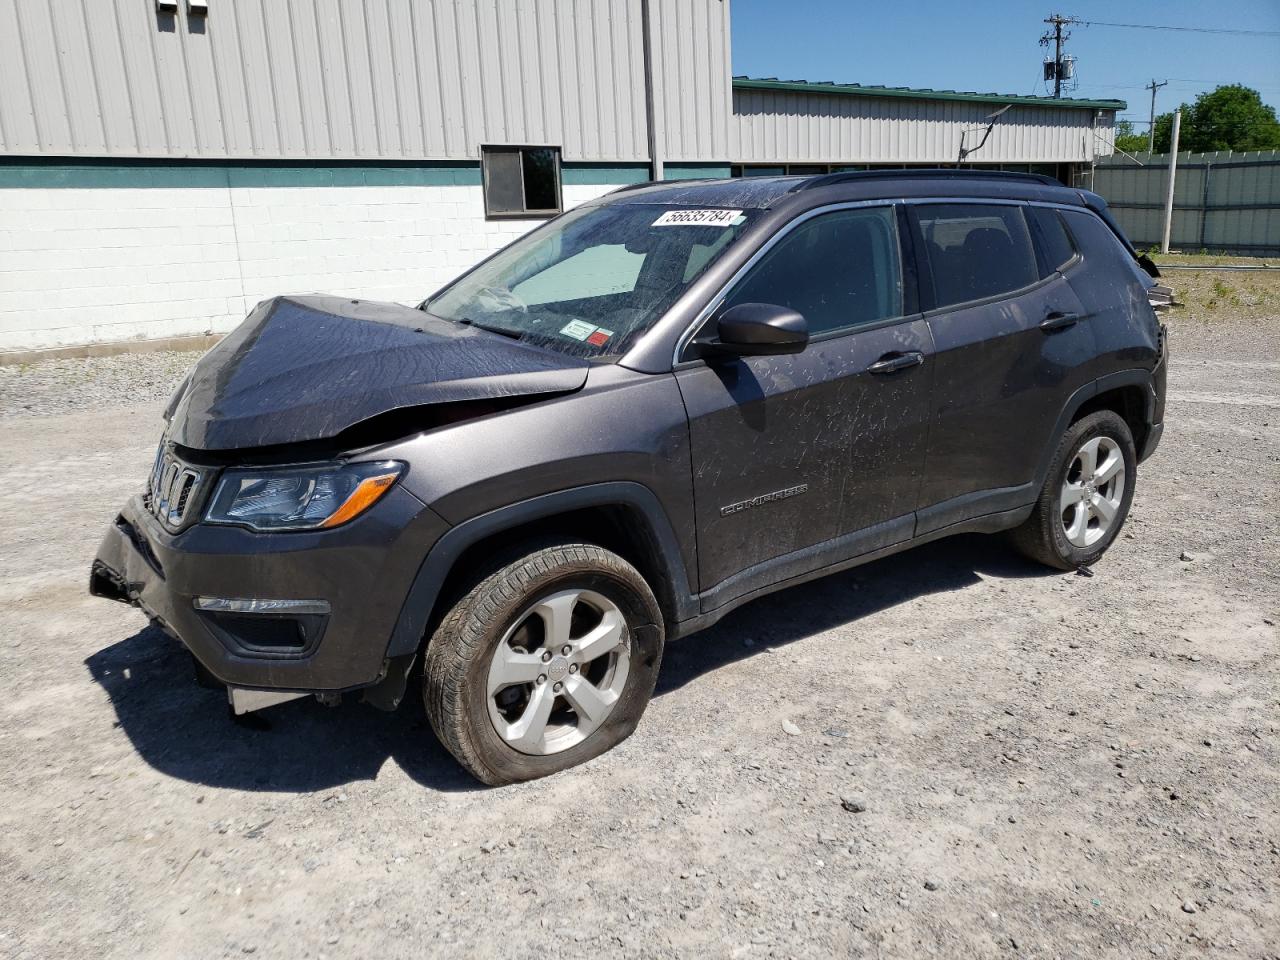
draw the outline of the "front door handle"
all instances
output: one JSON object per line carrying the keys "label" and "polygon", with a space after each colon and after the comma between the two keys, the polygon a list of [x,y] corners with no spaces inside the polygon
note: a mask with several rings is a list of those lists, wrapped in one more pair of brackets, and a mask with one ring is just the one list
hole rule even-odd
{"label": "front door handle", "polygon": [[887,374],[897,372],[923,363],[924,357],[920,351],[909,351],[911,352],[886,354],[867,368],[867,373],[878,374]]}
{"label": "front door handle", "polygon": [[1052,332],[1069,328],[1073,326],[1083,319],[1081,315],[1055,311],[1048,314],[1044,320],[1039,324],[1040,329],[1047,332]]}

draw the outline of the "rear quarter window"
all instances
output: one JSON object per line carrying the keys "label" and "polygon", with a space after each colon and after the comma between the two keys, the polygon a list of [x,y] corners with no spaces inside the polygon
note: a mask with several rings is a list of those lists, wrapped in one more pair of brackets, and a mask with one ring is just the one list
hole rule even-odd
{"label": "rear quarter window", "polygon": [[1132,276],[1145,289],[1154,282],[1141,268],[1134,257],[1107,224],[1092,212],[1067,210],[1062,215],[1079,250],[1086,263],[1098,268],[1114,265],[1114,268]]}
{"label": "rear quarter window", "polygon": [[1045,277],[1062,269],[1076,257],[1077,253],[1074,243],[1063,222],[1061,214],[1053,208],[1030,206],[1028,212],[1036,233]]}
{"label": "rear quarter window", "polygon": [[1040,275],[1027,224],[1020,206],[975,204],[926,204],[916,208],[934,288],[936,307],[943,307],[1004,294],[1035,283]]}

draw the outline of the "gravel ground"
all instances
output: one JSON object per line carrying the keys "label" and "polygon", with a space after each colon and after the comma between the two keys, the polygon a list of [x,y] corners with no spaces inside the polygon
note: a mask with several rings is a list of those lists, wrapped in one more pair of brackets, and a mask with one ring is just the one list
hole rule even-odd
{"label": "gravel ground", "polygon": [[0,370],[0,876],[0,957],[557,957],[1280,957],[1280,668],[1276,625],[1280,612],[1280,321],[1222,317],[1210,323],[1175,317],[1168,426],[1162,449],[1143,467],[1129,527],[1091,577],[1049,573],[1019,560],[996,539],[963,536],[761,600],[668,649],[658,694],[635,736],[605,758],[544,781],[498,790],[478,789],[436,744],[414,697],[392,716],[353,704],[333,710],[302,701],[265,711],[259,730],[230,722],[222,696],[192,684],[186,656],[130,609],[86,596],[87,569],[103,528],[145,475],[159,431],[158,411],[192,355],[129,356]]}
{"label": "gravel ground", "polygon": [[22,365],[0,366],[0,419],[37,415],[48,415],[127,404],[164,403],[201,354],[190,352],[155,352],[77,359],[57,359]]}

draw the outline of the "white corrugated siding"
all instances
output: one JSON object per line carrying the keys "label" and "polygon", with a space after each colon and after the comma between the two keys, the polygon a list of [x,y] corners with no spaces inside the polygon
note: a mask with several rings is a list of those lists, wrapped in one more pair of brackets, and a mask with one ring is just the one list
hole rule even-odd
{"label": "white corrugated siding", "polygon": [[[986,117],[999,107],[990,103],[764,90],[734,90],[730,134],[732,160],[740,162],[774,163],[791,162],[854,163],[916,162],[956,162],[962,131],[973,130],[965,135],[966,146],[975,146],[981,139]],[[1094,110],[1015,104],[1000,118],[985,145],[969,158],[975,162],[1029,162],[1084,161],[1111,151],[1109,143],[1112,114],[1102,110],[1095,137]]]}
{"label": "white corrugated siding", "polygon": [[[565,160],[634,161],[648,159],[640,0],[213,0],[208,17],[156,14],[154,0],[0,0],[0,154],[114,157],[477,159],[481,143],[560,143]],[[668,122],[667,158],[722,158],[728,153],[729,53],[727,0],[651,0],[656,74],[668,80],[659,87],[660,110]]]}
{"label": "white corrugated siding", "polygon": [[[208,17],[157,15],[154,0],[0,0],[0,154],[29,156],[293,159],[475,160],[483,143],[560,144],[567,161],[641,161],[649,159],[644,92],[642,0],[212,0]],[[979,126],[992,104],[731,88],[729,0],[650,0],[655,99],[660,154],[665,161],[832,162],[949,162],[955,160],[962,128]],[[1111,151],[1092,131],[1094,111],[1019,104],[1003,117],[975,162],[1083,161]],[[1098,124],[1109,129],[1112,116],[1104,110]]]}
{"label": "white corrugated siding", "polygon": [[730,5],[728,0],[650,0],[654,44],[653,67],[656,111],[659,131],[659,145],[664,161],[725,160],[729,155],[729,117],[732,107],[730,81]]}

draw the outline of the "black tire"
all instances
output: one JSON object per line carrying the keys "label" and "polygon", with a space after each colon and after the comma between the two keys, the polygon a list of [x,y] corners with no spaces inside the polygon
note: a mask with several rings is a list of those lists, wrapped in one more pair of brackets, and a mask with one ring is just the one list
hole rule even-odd
{"label": "black tire", "polygon": [[[1014,545],[1030,558],[1057,569],[1071,570],[1092,565],[1098,561],[1120,532],[1130,508],[1137,479],[1137,461],[1135,445],[1129,427],[1120,416],[1110,410],[1101,410],[1085,416],[1070,425],[1060,440],[1041,491],[1030,517],[1010,534]],[[1097,437],[1107,437],[1118,446],[1124,462],[1124,486],[1116,514],[1103,536],[1094,543],[1083,547],[1072,544],[1067,538],[1061,504],[1062,489],[1073,466],[1076,454],[1086,442]]]}
{"label": "black tire", "polygon": [[[543,777],[587,761],[611,749],[634,731],[651,697],[660,667],[664,636],[663,618],[653,593],[639,572],[622,558],[592,543],[556,543],[548,545],[532,545],[492,564],[457,601],[431,636],[424,661],[424,701],[429,721],[442,744],[477,780],[496,786]],[[517,750],[500,736],[489,713],[488,676],[493,655],[509,629],[521,622],[538,599],[570,589],[590,590],[614,603],[625,619],[627,674],[615,705],[602,724],[578,743],[558,753],[532,754]]]}

